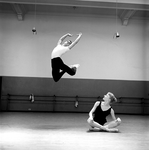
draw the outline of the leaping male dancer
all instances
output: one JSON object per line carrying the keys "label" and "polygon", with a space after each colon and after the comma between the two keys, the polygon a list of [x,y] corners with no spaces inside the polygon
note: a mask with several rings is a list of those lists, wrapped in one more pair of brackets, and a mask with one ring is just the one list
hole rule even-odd
{"label": "leaping male dancer", "polygon": [[72,34],[68,33],[64,35],[59,39],[59,40],[56,47],[53,50],[51,55],[51,59],[52,73],[53,78],[55,82],[58,82],[64,74],[65,73],[67,73],[72,76],[76,74],[76,72],[77,68],[81,65],[77,64],[76,64],[69,66],[66,65],[61,58],[62,55],[67,52],[75,46],[79,41],[82,35],[82,33],[79,33],[78,36],[74,42],[70,41],[70,40],[63,42],[65,38],[69,36],[70,37],[72,37]]}

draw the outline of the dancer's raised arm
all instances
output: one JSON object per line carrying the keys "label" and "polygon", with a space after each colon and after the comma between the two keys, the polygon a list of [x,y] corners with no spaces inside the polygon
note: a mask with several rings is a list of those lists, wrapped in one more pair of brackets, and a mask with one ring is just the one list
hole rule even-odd
{"label": "dancer's raised arm", "polygon": [[69,48],[70,49],[74,47],[79,41],[82,35],[82,33],[79,33],[78,36],[74,42],[72,42],[72,44],[68,46]]}

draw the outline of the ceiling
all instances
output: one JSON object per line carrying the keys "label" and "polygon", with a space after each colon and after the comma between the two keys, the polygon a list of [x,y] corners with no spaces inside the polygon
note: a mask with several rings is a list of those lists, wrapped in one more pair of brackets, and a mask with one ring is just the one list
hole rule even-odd
{"label": "ceiling", "polygon": [[138,19],[149,20],[149,2],[140,0],[138,3],[138,0],[129,0],[131,1],[125,0],[103,0],[105,1],[97,0],[0,0],[0,13],[11,13],[16,14],[16,18],[20,21],[22,21],[25,19],[25,15],[28,14],[34,13],[39,14],[53,14],[82,15],[92,15],[96,16],[113,17],[117,16],[121,21],[123,25],[127,26],[131,18],[132,19]]}

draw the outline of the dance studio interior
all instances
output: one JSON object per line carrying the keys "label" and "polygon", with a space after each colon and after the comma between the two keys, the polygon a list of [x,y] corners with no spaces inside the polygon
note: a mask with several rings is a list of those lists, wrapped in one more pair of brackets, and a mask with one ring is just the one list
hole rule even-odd
{"label": "dance studio interior", "polygon": [[[145,0],[0,0],[0,150],[100,150],[148,150],[149,142],[149,41],[149,1]],[[118,100],[111,105],[114,111],[116,118],[121,118],[121,124],[117,127],[119,132],[107,132],[102,130],[94,131],[89,130],[90,127],[87,121],[89,117],[89,113],[97,101],[102,102],[104,95],[108,92],[112,92]],[[68,65],[80,64],[75,75],[70,77],[66,72],[59,81],[55,82],[52,77],[51,58],[51,54],[58,41],[63,35],[68,33],[72,34],[72,37],[67,37],[67,39],[74,41],[79,33],[82,33],[82,37],[75,47],[62,56],[63,61]],[[107,122],[112,121],[111,115],[107,115]]]}

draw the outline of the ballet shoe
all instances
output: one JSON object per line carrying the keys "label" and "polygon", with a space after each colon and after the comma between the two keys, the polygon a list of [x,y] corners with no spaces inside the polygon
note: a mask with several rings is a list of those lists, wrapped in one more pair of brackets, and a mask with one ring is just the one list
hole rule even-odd
{"label": "ballet shoe", "polygon": [[75,68],[73,67],[77,68],[81,65],[79,64],[75,64],[70,66],[73,68]]}

